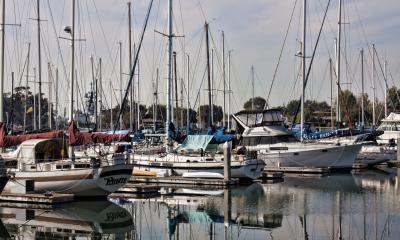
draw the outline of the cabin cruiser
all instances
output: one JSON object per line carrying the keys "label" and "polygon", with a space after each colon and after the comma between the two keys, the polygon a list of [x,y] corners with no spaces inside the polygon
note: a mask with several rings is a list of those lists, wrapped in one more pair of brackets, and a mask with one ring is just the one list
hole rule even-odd
{"label": "cabin cruiser", "polygon": [[[220,147],[215,141],[213,135],[188,135],[184,142],[172,151],[158,154],[153,154],[133,153],[131,159],[136,170],[144,170],[153,171],[159,173],[165,173],[168,175],[177,175],[187,177],[216,178],[223,178],[224,170],[224,157]],[[236,178],[243,178],[256,179],[260,177],[263,171],[265,164],[263,160],[253,159],[243,154],[232,154],[231,161],[231,177]]]}
{"label": "cabin cruiser", "polygon": [[114,192],[126,184],[131,176],[133,167],[134,166],[125,164],[107,165],[95,158],[68,158],[67,153],[67,142],[62,139],[31,139],[22,142],[16,150],[12,152],[2,154],[1,157],[5,162],[10,179],[4,189],[4,192],[12,192],[15,187],[19,185],[25,185],[24,181],[30,180],[34,180],[34,191],[42,193],[51,192],[67,193],[74,194],[75,197],[104,197]]}
{"label": "cabin cruiser", "polygon": [[295,167],[302,168],[308,167],[327,168],[336,169],[351,168],[354,163],[356,157],[360,150],[362,145],[357,143],[341,144],[323,144],[309,140],[301,142],[296,140],[289,129],[285,127],[283,115],[279,109],[270,109],[259,111],[242,111],[237,113],[232,116],[236,123],[237,132],[239,135],[240,145],[251,151],[257,151],[259,158],[264,160],[267,168]]}
{"label": "cabin cruiser", "polygon": [[395,113],[391,112],[385,119],[382,119],[381,125],[376,129],[384,131],[383,132],[382,136],[377,137],[377,143],[380,144],[384,144],[389,145],[387,144],[393,143],[393,144],[397,143],[397,139],[400,138],[400,115],[399,113]]}

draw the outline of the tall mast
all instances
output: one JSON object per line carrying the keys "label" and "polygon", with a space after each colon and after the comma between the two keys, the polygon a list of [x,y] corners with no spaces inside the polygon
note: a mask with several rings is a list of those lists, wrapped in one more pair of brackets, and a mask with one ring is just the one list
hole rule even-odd
{"label": "tall mast", "polygon": [[175,124],[178,129],[178,122],[179,124],[178,117],[179,116],[178,109],[178,101],[179,103],[178,94],[178,89],[177,72],[176,57],[176,53],[174,50],[173,54],[174,66],[174,89],[175,97],[174,99],[175,103],[175,107],[176,115],[174,112],[175,120]]}
{"label": "tall mast", "polygon": [[254,94],[255,96],[254,91],[254,67],[252,64],[251,68],[252,78],[252,102],[251,109],[254,110]]}
{"label": "tall mast", "polygon": [[208,101],[209,105],[208,122],[208,126],[206,127],[210,127],[212,123],[211,118],[211,111],[210,111],[212,107],[211,104],[211,79],[210,66],[209,41],[209,26],[207,22],[205,23],[206,41],[206,50],[207,64],[207,68],[208,86]]}
{"label": "tall mast", "polygon": [[332,68],[332,60],[333,59],[329,58],[329,63],[330,79],[330,103],[331,107],[330,105],[331,115],[331,130],[335,129],[334,128],[333,111],[333,80],[332,71],[333,73]]}
{"label": "tall mast", "polygon": [[40,0],[37,0],[37,34],[38,40],[37,38],[38,50],[38,86],[39,90],[38,109],[38,114],[39,118],[38,125],[39,131],[41,128],[41,105],[42,91],[41,84],[42,86],[41,69],[41,43],[40,24],[40,20],[41,22],[40,15]]}
{"label": "tall mast", "polygon": [[[5,29],[4,31],[5,25],[5,0],[1,0],[1,13],[0,34],[0,62],[0,112],[0,122],[3,123],[4,121],[4,110],[3,106],[4,86],[4,62],[5,42]],[[0,150],[1,153],[3,151],[1,150]]]}
{"label": "tall mast", "polygon": [[168,71],[167,88],[167,92],[166,115],[166,136],[168,144],[168,146],[171,144],[168,132],[169,132],[169,125],[171,122],[171,94],[172,72],[172,63],[173,41],[173,31],[172,27],[173,27],[172,19],[173,15],[172,10],[173,12],[172,0],[168,0]]}
{"label": "tall mast", "polygon": [[301,105],[301,132],[300,130],[301,137],[301,141],[303,141],[304,118],[304,111],[305,91],[305,74],[306,70],[305,66],[306,62],[306,23],[306,0],[303,0],[303,21],[302,50],[302,86]]}
{"label": "tall mast", "polygon": [[25,87],[25,92],[24,111],[24,132],[26,131],[27,115],[27,107],[28,97],[29,89],[28,91],[29,75],[29,69],[30,51],[30,42],[28,42],[27,62],[26,78]]}
{"label": "tall mast", "polygon": [[56,68],[55,71],[55,89],[54,87],[55,93],[55,113],[56,111],[55,123],[56,127],[55,125],[56,130],[58,130],[58,118],[59,114],[58,105],[58,99],[59,101],[58,96],[58,68]]}
{"label": "tall mast", "polygon": [[226,111],[226,100],[225,96],[226,92],[226,84],[225,67],[225,38],[224,31],[222,31],[222,72],[223,90],[223,122],[222,126],[225,127],[226,125],[226,119],[225,115]]}
{"label": "tall mast", "polygon": [[159,70],[157,67],[156,71],[156,75],[155,82],[153,88],[153,122],[153,129],[155,133],[157,129],[157,124],[156,126],[157,120],[157,110],[158,102],[157,104],[158,98],[158,82],[159,74]]}
{"label": "tall mast", "polygon": [[375,103],[376,99],[375,92],[375,44],[372,44],[372,75],[371,80],[372,78],[373,88],[373,100],[372,104],[373,108],[373,120],[372,124],[374,127],[376,123],[375,108]]}
{"label": "tall mast", "polygon": [[361,126],[364,127],[364,118],[365,120],[364,111],[364,50],[362,49],[360,50],[361,64],[361,86],[362,90],[361,101]]}
{"label": "tall mast", "polygon": [[189,94],[190,72],[190,57],[188,53],[187,55],[187,84],[186,88],[187,104],[187,112],[186,116],[187,134],[189,133],[190,127],[190,103]]}
{"label": "tall mast", "polygon": [[230,121],[230,112],[231,96],[230,98],[231,92],[231,51],[228,51],[228,107],[227,122],[228,130],[232,129],[231,128]]}
{"label": "tall mast", "polygon": [[[74,36],[75,30],[75,0],[72,0],[71,8],[72,14],[72,20],[71,33],[70,31],[71,37],[71,55],[70,84],[70,97],[69,116],[69,121],[72,122],[73,120],[74,90],[74,53],[75,51],[74,46],[75,40]],[[70,158],[74,159],[74,155],[73,148],[72,146],[69,146],[68,151],[69,155],[68,155]]]}
{"label": "tall mast", "polygon": [[384,66],[384,82],[385,80],[384,85],[385,83],[384,92],[384,104],[385,114],[385,118],[386,118],[388,114],[387,113],[387,91],[388,87],[387,82],[387,62],[385,59]]}
{"label": "tall mast", "polygon": [[341,122],[341,114],[340,101],[341,81],[341,70],[340,66],[341,54],[341,27],[342,23],[341,22],[342,0],[339,0],[338,13],[338,31],[337,35],[336,52],[336,60],[337,80],[337,123]]}
{"label": "tall mast", "polygon": [[49,74],[48,83],[48,126],[51,131],[52,128],[52,86],[53,82],[52,75],[51,63],[49,61],[48,63],[48,70]]}
{"label": "tall mast", "polygon": [[36,130],[37,130],[37,119],[36,102],[36,83],[37,81],[36,68],[33,68],[33,76],[34,74],[33,79],[34,77],[33,85],[34,83],[33,92],[33,129]]}
{"label": "tall mast", "polygon": [[[132,62],[132,35],[131,37],[132,32],[131,27],[131,2],[128,2],[128,23],[129,31],[128,29],[129,37],[128,41],[129,53],[129,71],[131,74]],[[130,95],[130,113],[129,117],[130,127],[130,131],[134,131],[134,124],[133,120],[134,120],[133,114],[134,96],[134,84],[131,84]]]}
{"label": "tall mast", "polygon": [[138,59],[137,66],[138,71],[137,74],[137,130],[141,129],[140,128],[140,97],[140,66],[139,61]]}
{"label": "tall mast", "polygon": [[11,107],[10,114],[10,124],[11,134],[13,134],[14,124],[14,72],[12,72],[11,75],[11,100],[10,109]]}
{"label": "tall mast", "polygon": [[214,108],[213,110],[214,102],[214,49],[211,49],[211,106],[210,110],[211,118],[211,123],[213,126],[214,122]]}
{"label": "tall mast", "polygon": [[96,99],[99,98],[98,102],[99,104],[99,121],[98,119],[99,125],[99,131],[102,131],[102,106],[103,102],[102,97],[103,90],[102,79],[102,61],[100,57],[99,59],[99,82],[98,80],[99,86],[98,95],[96,95]]}
{"label": "tall mast", "polygon": [[[94,68],[94,62],[93,55],[91,55],[90,58],[91,65],[92,79],[92,84],[93,88],[91,89],[93,95],[93,89],[95,92],[96,95],[97,93],[97,81],[95,77]],[[95,98],[96,100],[94,104],[95,106],[94,111],[94,115],[95,129],[97,130],[98,125],[97,118],[97,95]]]}
{"label": "tall mast", "polygon": [[114,127],[113,120],[113,88],[111,80],[109,84],[110,84],[110,130],[113,130],[113,125]]}
{"label": "tall mast", "polygon": [[[123,81],[122,64],[122,43],[120,40],[119,44],[119,48],[120,66],[120,81],[119,85],[120,101],[120,108],[121,114],[123,110],[122,108],[123,94],[122,86],[123,88]],[[119,124],[121,130],[122,129],[123,121],[123,115],[122,113],[121,116],[119,120]]]}

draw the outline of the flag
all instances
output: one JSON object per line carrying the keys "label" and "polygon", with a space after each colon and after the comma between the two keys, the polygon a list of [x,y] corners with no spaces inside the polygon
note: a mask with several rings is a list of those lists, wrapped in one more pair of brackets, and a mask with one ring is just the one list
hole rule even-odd
{"label": "flag", "polygon": [[28,108],[26,112],[29,113],[33,112],[33,107],[32,106]]}

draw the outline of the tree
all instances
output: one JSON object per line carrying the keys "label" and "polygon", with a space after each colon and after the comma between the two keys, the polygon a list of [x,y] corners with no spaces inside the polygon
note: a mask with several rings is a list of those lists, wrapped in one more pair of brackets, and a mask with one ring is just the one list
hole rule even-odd
{"label": "tree", "polygon": [[[200,121],[205,123],[209,123],[208,122],[210,111],[209,105],[201,105],[198,110],[198,116],[201,115],[201,117]],[[223,119],[223,110],[221,106],[219,106],[213,105],[213,118],[214,122],[221,122]]]}
{"label": "tree", "polygon": [[[263,110],[265,106],[266,102],[266,100],[264,98],[260,97],[255,97],[254,100],[254,110]],[[251,110],[252,108],[252,99],[254,98],[251,98],[245,102],[243,107],[247,110]]]}

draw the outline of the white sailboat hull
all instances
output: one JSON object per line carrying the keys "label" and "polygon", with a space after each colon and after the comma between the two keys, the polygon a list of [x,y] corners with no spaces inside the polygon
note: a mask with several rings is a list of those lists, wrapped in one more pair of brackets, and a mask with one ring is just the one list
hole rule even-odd
{"label": "white sailboat hull", "polygon": [[[168,171],[175,175],[182,176],[182,174],[189,172],[203,172],[224,174],[224,161],[193,161],[187,160],[183,161],[173,161],[172,159],[162,158],[153,158],[148,156],[144,156],[141,158],[140,156],[135,158],[133,165],[135,166],[135,170],[145,170],[157,172],[162,172]],[[261,160],[255,159],[240,161],[231,161],[231,177],[236,178],[245,178],[256,179],[261,176],[265,166],[265,162]]]}
{"label": "white sailboat hull", "polygon": [[9,181],[5,187],[4,192],[11,192],[15,185],[20,185],[25,180],[34,180],[34,191],[40,193],[49,192],[53,192],[74,194],[75,197],[104,197],[116,191],[127,183],[132,174],[133,165],[116,165],[112,166],[107,166],[98,168],[76,169],[53,171],[13,171],[13,178]]}

